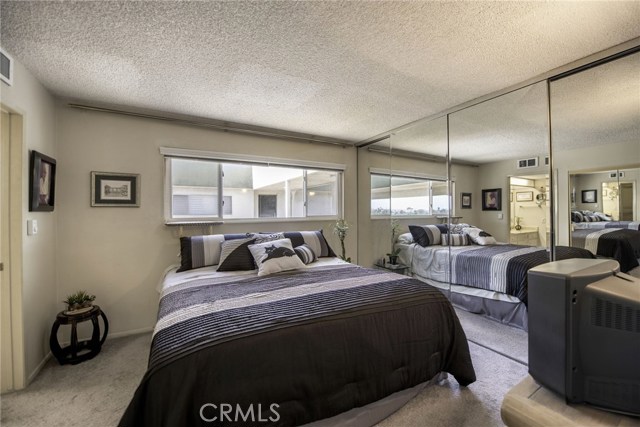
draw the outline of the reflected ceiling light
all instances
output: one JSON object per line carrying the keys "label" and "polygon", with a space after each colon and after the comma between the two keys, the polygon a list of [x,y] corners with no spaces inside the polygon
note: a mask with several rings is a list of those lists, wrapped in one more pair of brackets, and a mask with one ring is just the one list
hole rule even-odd
{"label": "reflected ceiling light", "polygon": [[314,196],[316,193],[314,191],[310,191],[309,194],[309,196]]}

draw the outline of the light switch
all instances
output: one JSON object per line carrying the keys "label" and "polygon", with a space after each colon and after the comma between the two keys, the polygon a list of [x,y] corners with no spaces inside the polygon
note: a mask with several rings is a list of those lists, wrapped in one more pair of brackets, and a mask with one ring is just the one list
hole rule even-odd
{"label": "light switch", "polygon": [[36,235],[38,232],[38,225],[37,220],[28,220],[27,223],[27,234],[30,235]]}
{"label": "light switch", "polygon": [[498,219],[502,220],[503,218],[503,213],[498,213]]}

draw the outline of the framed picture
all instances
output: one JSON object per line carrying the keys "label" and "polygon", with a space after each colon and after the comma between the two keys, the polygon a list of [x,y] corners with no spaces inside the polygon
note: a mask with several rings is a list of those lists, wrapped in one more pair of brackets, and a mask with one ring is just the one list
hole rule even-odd
{"label": "framed picture", "polygon": [[482,189],[482,210],[501,211],[501,195],[502,189],[498,188],[494,189]]}
{"label": "framed picture", "polygon": [[32,149],[30,160],[29,211],[53,211],[55,203],[55,192],[56,160]]}
{"label": "framed picture", "polygon": [[140,201],[140,174],[135,174],[119,173],[99,172],[91,171],[91,207],[139,207]]}
{"label": "framed picture", "polygon": [[594,190],[582,190],[581,195],[582,193],[582,203],[596,203],[597,201],[597,190],[593,189]]}
{"label": "framed picture", "polygon": [[472,207],[472,193],[461,193],[461,208],[466,209],[471,209]]}
{"label": "framed picture", "polygon": [[528,191],[526,192],[516,192],[516,201],[520,202],[525,201],[533,201],[533,191]]}

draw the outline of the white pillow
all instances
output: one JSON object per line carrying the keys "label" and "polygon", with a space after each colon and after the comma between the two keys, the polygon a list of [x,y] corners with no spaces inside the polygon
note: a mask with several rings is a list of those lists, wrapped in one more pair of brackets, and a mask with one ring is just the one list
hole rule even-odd
{"label": "white pillow", "polygon": [[397,237],[397,243],[409,244],[414,243],[412,234],[409,232],[401,234]]}
{"label": "white pillow", "polygon": [[473,227],[467,227],[462,230],[464,234],[468,235],[471,240],[475,243],[479,245],[494,245],[498,243],[493,236],[486,232],[481,229]]}
{"label": "white pillow", "polygon": [[248,247],[258,267],[258,276],[262,276],[284,271],[297,269],[306,267],[305,265],[296,254],[294,250],[290,239],[280,239],[257,244],[249,245]]}

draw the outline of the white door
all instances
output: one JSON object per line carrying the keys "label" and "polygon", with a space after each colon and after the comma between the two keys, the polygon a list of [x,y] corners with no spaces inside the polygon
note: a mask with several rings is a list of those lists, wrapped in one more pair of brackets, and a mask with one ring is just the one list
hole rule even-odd
{"label": "white door", "polygon": [[2,110],[0,128],[1,137],[0,156],[0,285],[1,289],[0,324],[1,333],[0,352],[0,393],[14,389],[13,366],[11,311],[11,292],[9,276],[9,217],[9,159],[10,129],[9,114]]}

